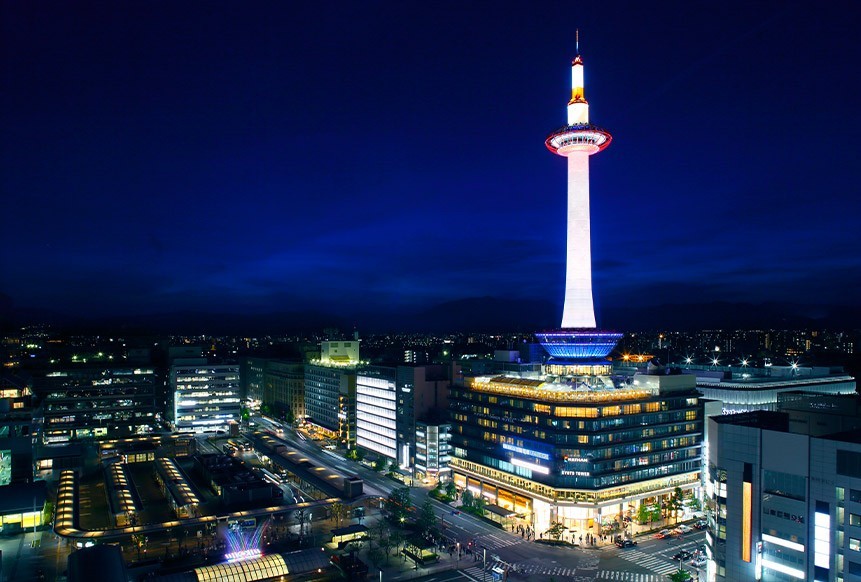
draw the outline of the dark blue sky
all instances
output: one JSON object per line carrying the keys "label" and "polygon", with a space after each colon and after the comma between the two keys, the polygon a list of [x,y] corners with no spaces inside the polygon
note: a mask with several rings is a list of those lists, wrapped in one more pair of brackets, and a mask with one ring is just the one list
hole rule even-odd
{"label": "dark blue sky", "polygon": [[0,249],[0,290],[16,308],[49,309],[85,317],[175,311],[257,312],[312,309],[345,315],[424,307],[451,300],[482,296],[546,300],[561,304],[564,280],[565,163],[542,146],[547,133],[564,123],[575,28],[579,27],[592,120],[614,134],[613,146],[592,159],[592,221],[596,295],[601,311],[669,303],[782,301],[809,307],[856,303],[861,289],[861,238],[859,234],[861,5],[854,1],[804,2],[453,2],[449,3],[133,2],[81,5],[20,1],[1,5],[0,182],[4,204]]}

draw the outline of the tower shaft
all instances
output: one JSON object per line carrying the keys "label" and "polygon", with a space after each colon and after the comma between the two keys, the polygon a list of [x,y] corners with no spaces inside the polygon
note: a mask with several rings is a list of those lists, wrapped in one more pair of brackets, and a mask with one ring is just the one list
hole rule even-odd
{"label": "tower shaft", "polygon": [[568,195],[567,224],[567,251],[565,296],[561,328],[596,328],[596,322],[593,302],[592,287],[589,172],[589,153],[585,151],[572,151],[567,153],[568,177],[567,191]]}

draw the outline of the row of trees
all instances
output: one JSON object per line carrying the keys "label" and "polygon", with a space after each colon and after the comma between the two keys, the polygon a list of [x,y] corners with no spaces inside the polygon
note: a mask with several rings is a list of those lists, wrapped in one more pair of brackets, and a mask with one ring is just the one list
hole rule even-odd
{"label": "row of trees", "polygon": [[658,521],[664,517],[666,511],[666,518],[671,516],[675,519],[678,519],[678,514],[683,508],[686,501],[694,511],[700,510],[700,504],[698,499],[694,497],[687,498],[680,487],[676,487],[670,497],[662,506],[641,504],[638,511],[637,520],[642,524]]}

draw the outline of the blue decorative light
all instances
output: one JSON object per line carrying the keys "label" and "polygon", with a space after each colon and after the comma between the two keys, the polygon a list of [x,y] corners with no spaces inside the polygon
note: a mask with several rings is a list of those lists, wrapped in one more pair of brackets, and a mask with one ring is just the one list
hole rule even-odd
{"label": "blue decorative light", "polygon": [[578,360],[606,358],[612,351],[623,336],[621,333],[586,330],[555,330],[557,331],[535,333],[539,342],[551,357],[569,360]]}

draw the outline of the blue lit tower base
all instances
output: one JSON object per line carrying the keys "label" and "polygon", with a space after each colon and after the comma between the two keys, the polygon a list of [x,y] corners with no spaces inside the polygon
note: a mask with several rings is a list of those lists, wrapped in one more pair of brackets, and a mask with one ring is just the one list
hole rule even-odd
{"label": "blue lit tower base", "polygon": [[561,329],[536,333],[536,337],[546,351],[551,357],[554,363],[586,364],[599,362],[603,363],[621,339],[623,334],[615,332],[602,331],[594,329]]}

